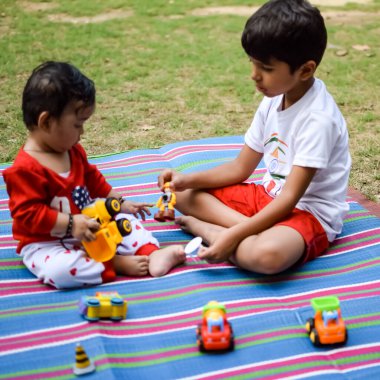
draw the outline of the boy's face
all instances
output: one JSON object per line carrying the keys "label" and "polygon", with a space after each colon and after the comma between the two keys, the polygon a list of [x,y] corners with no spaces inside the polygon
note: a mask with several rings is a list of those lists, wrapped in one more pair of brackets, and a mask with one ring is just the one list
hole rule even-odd
{"label": "boy's face", "polygon": [[81,136],[84,132],[84,124],[91,116],[94,112],[96,106],[84,106],[82,101],[76,101],[68,104],[59,118],[50,117],[49,124],[49,129],[47,135],[48,144],[55,152],[64,152],[72,148],[75,144],[79,142]]}
{"label": "boy's face", "polygon": [[287,63],[272,58],[267,64],[253,58],[249,58],[252,64],[252,73],[251,78],[256,84],[256,89],[268,97],[272,97],[284,94],[288,94],[293,91],[297,90],[301,83],[300,73],[302,72],[298,69],[293,73],[290,72],[290,68]]}

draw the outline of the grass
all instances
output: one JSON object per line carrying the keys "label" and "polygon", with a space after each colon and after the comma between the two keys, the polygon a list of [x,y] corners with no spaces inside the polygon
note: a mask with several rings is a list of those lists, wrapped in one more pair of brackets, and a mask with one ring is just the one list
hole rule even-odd
{"label": "grass", "polygon": [[[250,80],[250,65],[240,45],[240,36],[247,17],[229,14],[197,16],[193,14],[195,9],[219,6],[252,6],[262,4],[263,0],[81,0],[27,1],[0,0],[0,162],[13,160],[26,135],[26,130],[22,123],[20,108],[20,97],[24,84],[32,69],[44,60],[57,60],[70,61],[96,82],[97,90],[97,111],[86,127],[83,144],[90,155],[141,148],[158,147],[171,142],[205,137],[243,134],[250,124],[254,112],[261,99]],[[352,12],[352,19],[344,23],[326,17],[330,46],[318,71],[318,76],[325,81],[347,119],[351,140],[351,152],[353,159],[351,185],[373,200],[379,202],[380,176],[379,172],[380,108],[378,57],[380,53],[379,38],[380,0],[375,0],[369,6],[351,4],[337,10]],[[353,50],[352,45],[369,45],[370,51]],[[359,23],[354,15],[365,11],[367,16]],[[339,58],[335,52],[346,48],[348,54]],[[87,18],[105,16],[106,21],[98,22]],[[321,7],[324,14],[338,9]]]}

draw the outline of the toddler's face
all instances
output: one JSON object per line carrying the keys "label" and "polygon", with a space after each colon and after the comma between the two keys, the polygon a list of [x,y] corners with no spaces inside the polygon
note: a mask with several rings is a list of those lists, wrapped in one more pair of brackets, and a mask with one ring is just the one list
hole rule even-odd
{"label": "toddler's face", "polygon": [[76,101],[68,104],[62,114],[58,119],[52,118],[50,122],[49,137],[49,145],[57,152],[64,152],[72,148],[75,144],[79,142],[81,136],[84,132],[84,124],[91,116],[94,112],[96,106],[84,106],[82,101]]}

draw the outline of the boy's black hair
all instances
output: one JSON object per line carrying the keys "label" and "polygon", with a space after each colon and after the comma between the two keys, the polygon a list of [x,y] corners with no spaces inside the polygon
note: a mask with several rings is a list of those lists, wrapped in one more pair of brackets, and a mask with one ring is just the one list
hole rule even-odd
{"label": "boy's black hair", "polygon": [[323,56],[327,42],[327,33],[323,18],[318,9],[311,5],[308,1],[302,0],[271,0],[258,9],[248,20],[245,26],[241,39],[243,48],[249,56],[267,64],[273,58],[287,63],[290,67],[291,74],[303,64],[309,60],[314,60],[318,66]]}
{"label": "boy's black hair", "polygon": [[39,116],[42,112],[47,111],[52,117],[59,118],[67,105],[73,101],[83,101],[84,106],[91,106],[95,104],[95,96],[96,92],[94,82],[81,73],[78,69],[69,63],[63,62],[47,61],[34,69],[26,84],[23,92],[22,101],[23,120],[27,128],[31,131],[37,125]]}

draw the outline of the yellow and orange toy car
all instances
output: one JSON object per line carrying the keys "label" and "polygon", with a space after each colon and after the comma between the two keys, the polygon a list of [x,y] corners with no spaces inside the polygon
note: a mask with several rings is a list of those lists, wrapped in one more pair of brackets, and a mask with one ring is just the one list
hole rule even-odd
{"label": "yellow and orange toy car", "polygon": [[227,321],[226,314],[226,307],[216,301],[210,301],[203,309],[202,317],[203,315],[202,323],[198,325],[196,330],[198,347],[201,352],[212,351],[226,351],[234,349],[234,337],[231,324]]}
{"label": "yellow and orange toy car", "polygon": [[314,318],[309,318],[306,323],[306,329],[313,344],[317,346],[337,344],[343,344],[347,342],[348,336],[344,321],[342,317],[338,298],[334,296],[329,296],[325,297],[321,297],[312,299],[311,302],[313,308],[315,312]]}
{"label": "yellow and orange toy car", "polygon": [[97,321],[100,319],[110,319],[114,321],[119,321],[126,318],[127,310],[127,301],[122,298],[117,292],[96,292],[95,296],[84,296],[80,299],[79,304],[79,311],[82,316],[89,321]]}
{"label": "yellow and orange toy car", "polygon": [[113,218],[121,211],[121,205],[118,199],[110,197],[105,199],[97,199],[82,209],[82,213],[96,220],[100,224],[100,228],[95,234],[96,238],[94,241],[88,242],[83,241],[82,243],[89,256],[95,260],[100,262],[104,262],[112,259],[116,252],[117,245],[120,244],[123,238],[131,233],[132,229],[131,223],[128,219],[124,218],[114,221]]}

